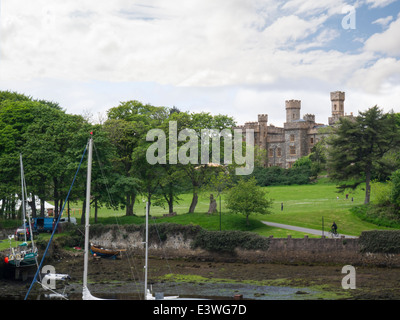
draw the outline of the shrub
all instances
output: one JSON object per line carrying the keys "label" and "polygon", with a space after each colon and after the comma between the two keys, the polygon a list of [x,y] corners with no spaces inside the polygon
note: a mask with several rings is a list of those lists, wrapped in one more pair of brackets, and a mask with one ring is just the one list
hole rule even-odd
{"label": "shrub", "polygon": [[361,233],[359,240],[360,248],[361,252],[382,253],[400,253],[400,230],[375,230],[373,231],[365,231]]}
{"label": "shrub", "polygon": [[235,248],[239,248],[249,250],[267,250],[269,246],[269,239],[255,234],[250,232],[234,231],[213,231],[201,230],[194,239],[192,243],[192,248],[201,248],[213,252],[217,252],[234,253]]}
{"label": "shrub", "polygon": [[397,208],[393,205],[389,205],[383,206],[375,205],[370,203],[370,204],[358,206],[351,208],[350,211],[359,218],[364,221],[372,223],[376,225],[381,226],[396,228],[400,228],[400,216]]}

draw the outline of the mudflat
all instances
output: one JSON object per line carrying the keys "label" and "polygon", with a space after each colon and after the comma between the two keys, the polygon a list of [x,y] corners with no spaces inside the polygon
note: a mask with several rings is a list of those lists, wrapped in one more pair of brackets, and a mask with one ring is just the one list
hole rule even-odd
{"label": "mudflat", "polygon": [[[257,286],[275,286],[316,289],[317,291],[322,292],[321,296],[313,295],[311,299],[390,300],[400,299],[400,268],[364,266],[355,266],[356,276],[356,289],[343,289],[342,281],[346,274],[342,272],[343,265],[315,265],[283,264],[209,261],[193,259],[165,259],[150,257],[149,262],[149,283],[168,283],[179,282],[193,287],[193,291],[198,291],[199,288],[209,285],[245,284]],[[117,293],[126,289],[125,284],[137,285],[140,292],[143,279],[143,269],[144,261],[143,257],[124,255],[119,259],[114,260],[90,257],[89,265],[89,283],[100,284],[104,291]],[[79,253],[66,253],[44,263],[54,266],[57,273],[68,273],[71,277],[70,283],[72,290],[79,294],[79,287],[82,283],[83,263],[83,254]],[[28,290],[31,280],[23,281],[17,281],[4,276],[0,281],[0,299],[22,299]],[[244,295],[244,299],[251,299],[263,294],[258,291],[257,295]],[[36,285],[31,297],[35,297],[41,285]],[[298,289],[297,294],[302,295],[303,291]],[[303,298],[307,298],[306,293]],[[221,298],[231,298],[227,296]]]}

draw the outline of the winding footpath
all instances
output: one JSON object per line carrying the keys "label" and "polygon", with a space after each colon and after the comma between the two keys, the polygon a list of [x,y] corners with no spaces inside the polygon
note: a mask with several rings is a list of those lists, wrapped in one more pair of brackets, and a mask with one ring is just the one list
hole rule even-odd
{"label": "winding footpath", "polygon": [[[320,230],[306,228],[288,225],[277,223],[265,221],[260,221],[266,225],[273,227],[297,231],[302,232],[307,234],[320,235],[320,236],[324,235],[328,237],[329,237],[329,231],[324,231],[324,233]],[[358,237],[354,236],[339,234],[339,238],[340,236],[344,236],[346,238],[356,238]]]}

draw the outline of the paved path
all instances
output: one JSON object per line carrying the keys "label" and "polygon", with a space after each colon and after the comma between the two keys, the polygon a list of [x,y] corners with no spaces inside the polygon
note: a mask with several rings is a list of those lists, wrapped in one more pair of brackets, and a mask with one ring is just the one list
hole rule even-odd
{"label": "paved path", "polygon": [[[261,222],[269,226],[274,227],[291,230],[297,231],[310,234],[323,236],[322,235],[322,230],[319,230],[306,228],[294,226],[282,224],[271,222],[265,221],[263,221]],[[358,237],[348,235],[344,235],[340,234],[340,236],[344,236],[346,238],[356,238]],[[328,231],[324,231],[324,235],[328,237],[329,237],[329,233]]]}

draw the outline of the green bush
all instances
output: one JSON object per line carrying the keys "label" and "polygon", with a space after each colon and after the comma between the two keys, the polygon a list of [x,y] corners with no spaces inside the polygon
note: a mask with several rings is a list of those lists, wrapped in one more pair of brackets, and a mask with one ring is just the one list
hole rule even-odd
{"label": "green bush", "polygon": [[306,165],[298,165],[289,169],[285,169],[277,166],[264,168],[265,167],[255,167],[252,174],[247,177],[250,178],[254,176],[257,182],[257,185],[262,186],[292,185],[295,184],[299,185],[306,184],[310,184],[311,168]]}
{"label": "green bush", "polygon": [[381,226],[395,228],[400,228],[400,216],[397,208],[393,205],[386,205],[384,206],[378,205],[371,204],[356,206],[350,209],[350,211],[359,218],[364,221],[369,222],[378,226]]}
{"label": "green bush", "polygon": [[360,234],[359,240],[360,248],[361,252],[382,253],[400,253],[400,230],[375,230],[373,231],[365,231]]}
{"label": "green bush", "polygon": [[215,252],[219,252],[234,253],[235,248],[239,248],[249,250],[267,250],[269,246],[269,239],[260,236],[250,232],[234,231],[213,231],[201,230],[194,239],[192,243],[192,248],[199,248],[204,249],[208,251]]}

